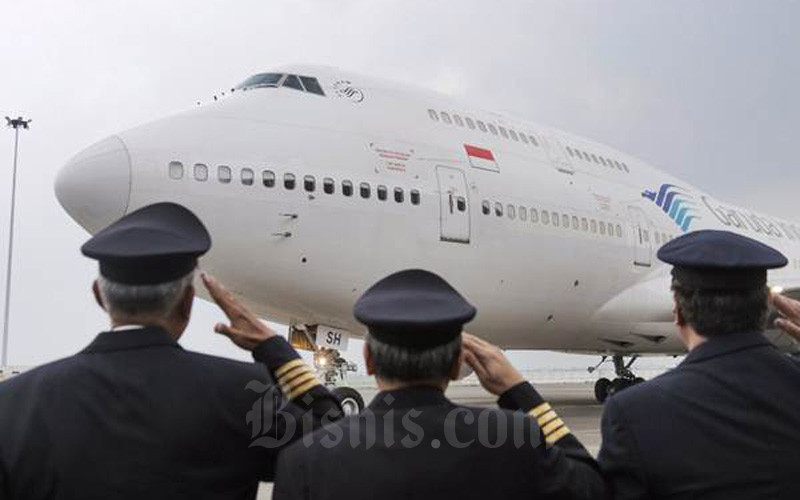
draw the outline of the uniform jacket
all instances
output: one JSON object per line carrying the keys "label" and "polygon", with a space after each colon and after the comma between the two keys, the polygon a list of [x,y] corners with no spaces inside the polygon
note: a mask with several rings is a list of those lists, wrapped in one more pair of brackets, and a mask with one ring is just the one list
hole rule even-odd
{"label": "uniform jacket", "polygon": [[[155,328],[101,333],[86,349],[76,355],[27,372],[0,384],[0,495],[1,499],[182,498],[254,498],[259,481],[272,479],[278,447],[299,436],[304,427],[285,425],[285,419],[273,426],[277,412],[303,414],[304,399],[317,416],[330,409],[338,412],[338,404],[317,381],[284,339],[277,337],[260,344],[253,355],[265,364],[244,363],[183,350],[165,331]],[[290,405],[279,411],[282,399],[272,388],[272,375],[290,392],[304,386],[304,391],[293,394],[300,406]],[[292,370],[302,378],[298,386],[285,377]],[[259,438],[264,445],[271,436],[275,447],[249,446]]]}
{"label": "uniform jacket", "polygon": [[800,499],[800,365],[793,358],[781,353],[761,334],[744,333],[710,339],[690,352],[678,367],[663,375],[614,395],[606,403],[602,425],[603,441],[599,460],[616,499],[659,498],[682,499]]}
{"label": "uniform jacket", "polygon": [[[427,387],[414,387],[379,393],[364,413],[344,419],[306,436],[286,450],[280,457],[274,493],[276,499],[315,499],[352,498],[356,499],[445,498],[603,498],[604,487],[595,462],[529,383],[522,383],[501,397],[501,405],[508,409],[473,408],[456,405],[449,401],[440,390]],[[530,410],[530,416],[510,409]],[[540,428],[536,419],[546,422]]]}

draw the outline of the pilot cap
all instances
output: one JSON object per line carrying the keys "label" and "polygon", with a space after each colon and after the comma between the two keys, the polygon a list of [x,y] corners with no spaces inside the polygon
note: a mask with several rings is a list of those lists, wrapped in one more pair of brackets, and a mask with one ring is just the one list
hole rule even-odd
{"label": "pilot cap", "polygon": [[673,266],[672,275],[684,288],[695,290],[744,290],[767,285],[767,270],[784,267],[788,264],[787,258],[777,250],[753,239],[730,232],[717,230],[703,230],[686,234],[669,242],[658,251],[658,259]]}
{"label": "pilot cap", "polygon": [[370,334],[379,341],[390,345],[415,350],[425,350],[449,343],[460,335],[464,324],[472,320],[476,313],[476,309],[448,283],[436,274],[424,270],[412,269],[398,272],[380,280],[370,288],[359,298],[354,307],[354,317],[368,327]]}
{"label": "pilot cap", "polygon": [[207,252],[211,245],[210,235],[196,215],[183,206],[168,201],[143,207],[121,218],[96,234],[80,248],[85,256],[99,261],[100,274],[111,281],[129,285],[154,285],[173,281],[185,276],[195,269],[199,257]]}

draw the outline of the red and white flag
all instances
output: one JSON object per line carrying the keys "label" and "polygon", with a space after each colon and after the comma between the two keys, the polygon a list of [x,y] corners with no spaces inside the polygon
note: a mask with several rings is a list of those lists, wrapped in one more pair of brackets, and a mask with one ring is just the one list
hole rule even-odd
{"label": "red and white flag", "polygon": [[486,170],[499,171],[499,167],[491,150],[486,149],[466,144],[464,146],[470,163],[472,167]]}

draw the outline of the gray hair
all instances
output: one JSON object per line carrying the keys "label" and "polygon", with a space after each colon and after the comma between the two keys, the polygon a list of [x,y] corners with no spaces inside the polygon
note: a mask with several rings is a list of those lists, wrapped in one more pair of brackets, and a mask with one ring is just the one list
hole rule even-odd
{"label": "gray hair", "polygon": [[193,271],[183,277],[170,282],[154,285],[130,285],[114,282],[102,276],[98,278],[100,293],[108,313],[113,317],[157,319],[166,319],[172,314],[193,281],[195,272]]}
{"label": "gray hair", "polygon": [[385,380],[410,381],[436,379],[449,379],[453,366],[460,354],[462,342],[461,336],[444,345],[420,351],[408,349],[387,344],[375,339],[372,335],[368,334],[365,338],[369,351],[374,361],[376,376]]}

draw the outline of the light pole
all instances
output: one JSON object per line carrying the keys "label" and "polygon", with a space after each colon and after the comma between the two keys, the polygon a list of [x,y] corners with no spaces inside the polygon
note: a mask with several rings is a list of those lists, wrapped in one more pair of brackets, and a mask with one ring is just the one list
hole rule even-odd
{"label": "light pole", "polygon": [[6,116],[7,126],[14,129],[15,133],[14,153],[13,160],[12,186],[10,206],[9,236],[6,278],[4,315],[4,324],[2,342],[2,360],[0,363],[0,374],[3,374],[8,367],[8,339],[9,333],[11,274],[12,266],[15,213],[16,183],[19,136],[20,129],[28,130],[31,119],[26,120],[21,117],[13,119]]}

